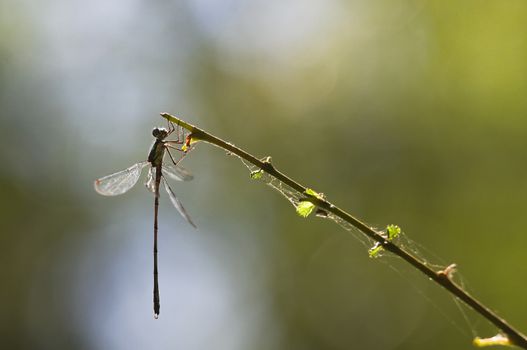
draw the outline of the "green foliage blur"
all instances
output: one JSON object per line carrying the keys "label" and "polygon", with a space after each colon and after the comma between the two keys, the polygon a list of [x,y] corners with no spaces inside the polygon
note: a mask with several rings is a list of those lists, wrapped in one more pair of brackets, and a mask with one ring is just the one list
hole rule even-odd
{"label": "green foliage blur", "polygon": [[[142,188],[114,199],[98,196],[92,189],[92,180],[145,159],[153,127],[164,124],[158,113],[166,110],[260,157],[271,156],[277,168],[373,226],[383,228],[392,223],[404,228],[403,244],[434,266],[459,265],[459,283],[522,331],[527,332],[527,279],[525,219],[527,208],[527,6],[524,1],[245,1],[70,2],[55,0],[45,2],[0,0],[0,338],[5,349],[129,349],[140,348],[231,349],[470,349],[473,336],[492,337],[498,331],[468,309],[461,307],[444,291],[394,257],[368,258],[369,246],[331,222],[313,216],[301,219],[287,201],[257,180],[233,157],[200,142],[184,164],[197,175],[192,184],[179,184],[174,188],[200,229],[192,232],[166,202],[162,202],[161,260],[186,256],[183,247],[204,251],[221,272],[208,279],[223,286],[225,293],[197,286],[197,292],[185,294],[205,272],[203,255],[188,254],[187,265],[161,261],[162,319],[151,320],[151,243],[152,197]],[[226,295],[229,301],[205,302],[198,295]]]}

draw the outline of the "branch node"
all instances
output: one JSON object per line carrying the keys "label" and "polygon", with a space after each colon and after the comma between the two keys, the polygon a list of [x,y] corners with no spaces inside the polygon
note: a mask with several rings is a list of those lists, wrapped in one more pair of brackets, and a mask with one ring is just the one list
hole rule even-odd
{"label": "branch node", "polygon": [[270,170],[274,171],[275,169],[272,163],[272,158],[271,156],[267,156],[261,159],[261,160],[263,163],[265,168]]}
{"label": "branch node", "polygon": [[263,163],[270,164],[272,163],[272,158],[271,156],[267,156],[261,159]]}
{"label": "branch node", "polygon": [[457,265],[454,263],[452,263],[444,269],[439,271],[437,271],[437,275],[441,277],[445,278],[450,281],[452,278],[457,269]]}

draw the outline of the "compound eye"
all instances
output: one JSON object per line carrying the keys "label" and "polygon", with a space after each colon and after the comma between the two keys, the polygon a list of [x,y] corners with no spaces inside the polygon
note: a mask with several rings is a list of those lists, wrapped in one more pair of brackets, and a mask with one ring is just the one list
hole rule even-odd
{"label": "compound eye", "polygon": [[165,128],[154,128],[152,132],[152,134],[155,138],[162,139],[166,138],[167,137],[169,133],[168,132]]}

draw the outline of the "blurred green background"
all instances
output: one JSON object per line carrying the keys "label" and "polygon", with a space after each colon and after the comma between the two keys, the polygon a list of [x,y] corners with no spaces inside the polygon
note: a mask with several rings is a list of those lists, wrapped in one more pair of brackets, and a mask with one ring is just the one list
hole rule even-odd
{"label": "blurred green background", "polygon": [[195,175],[194,182],[172,185],[200,229],[189,228],[163,196],[160,217],[160,268],[161,314],[157,321],[151,316],[153,197],[140,185],[121,197],[104,198],[93,191],[92,180],[146,159],[153,126],[165,125],[158,112],[171,112],[261,157],[271,155],[278,168],[370,224],[381,228],[391,223],[400,225],[428,263],[444,265],[456,262],[467,289],[523,331],[527,331],[527,279],[525,219],[527,208],[527,3],[523,1],[347,1],[343,0],[265,1],[132,1],[0,0],[0,269],[0,340],[8,349],[299,349],[470,349],[473,335],[492,336],[497,331],[464,307],[461,312],[448,294],[394,258],[368,259],[367,247],[333,223],[315,218],[300,219],[286,200],[261,183],[251,181],[243,164],[219,150],[200,143],[184,163]]}

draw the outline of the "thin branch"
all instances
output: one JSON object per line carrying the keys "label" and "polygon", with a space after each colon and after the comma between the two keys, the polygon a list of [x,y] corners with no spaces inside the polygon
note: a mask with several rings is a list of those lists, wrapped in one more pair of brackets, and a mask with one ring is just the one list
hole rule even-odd
{"label": "thin branch", "polygon": [[[320,208],[337,216],[350,224],[367,236],[382,245],[384,249],[398,256],[420,271],[469,306],[499,329],[508,339],[511,344],[527,350],[527,337],[513,327],[491,310],[451,280],[451,275],[456,265],[451,265],[442,271],[434,271],[423,262],[407,251],[390,241],[380,232],[370,227],[350,214],[331,203],[324,198],[319,198],[312,196],[307,196],[306,200],[311,202]],[[226,142],[207,132],[167,113],[161,113],[162,117],[190,131],[192,139],[207,142],[229,151],[257,167],[300,193],[305,193],[309,189],[293,180],[275,168],[271,163],[269,158],[263,161],[230,143]]]}

